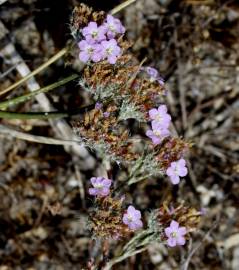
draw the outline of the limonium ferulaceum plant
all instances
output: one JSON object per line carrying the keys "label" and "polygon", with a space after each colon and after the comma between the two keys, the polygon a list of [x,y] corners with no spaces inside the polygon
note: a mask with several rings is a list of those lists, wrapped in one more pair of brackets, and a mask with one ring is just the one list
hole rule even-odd
{"label": "limonium ferulaceum plant", "polygon": [[[117,179],[108,179],[100,175],[90,179],[88,193],[94,200],[93,206],[89,213],[89,224],[94,236],[106,239],[121,239],[128,238],[133,232],[140,236],[132,239],[132,243],[139,241],[141,234],[148,236],[147,244],[152,242],[152,235],[156,236],[154,240],[160,241],[170,247],[174,247],[178,245],[184,245],[189,235],[198,225],[200,215],[195,209],[181,205],[169,210],[165,205],[158,209],[153,210],[146,223],[146,213],[140,212],[140,206],[127,201],[124,196],[125,188],[133,183],[151,178],[167,176],[171,185],[179,184],[181,177],[185,177],[188,172],[184,157],[191,144],[181,138],[173,136],[171,132],[172,119],[164,100],[166,92],[164,81],[155,68],[138,63],[128,49],[133,45],[125,37],[126,30],[119,19],[103,12],[95,12],[90,8],[82,4],[74,10],[71,23],[72,34],[78,47],[79,60],[85,64],[79,83],[84,90],[88,92],[91,96],[94,107],[86,111],[81,119],[73,124],[74,130],[84,144],[98,153],[99,157],[112,163],[121,164],[127,168],[128,175],[124,180],[123,185],[119,185]],[[128,124],[129,119],[137,123],[142,132],[135,139]]]}

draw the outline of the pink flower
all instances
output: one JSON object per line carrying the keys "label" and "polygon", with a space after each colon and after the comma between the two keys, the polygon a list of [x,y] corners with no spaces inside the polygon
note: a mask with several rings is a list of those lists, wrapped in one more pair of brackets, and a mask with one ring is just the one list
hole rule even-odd
{"label": "pink flower", "polygon": [[89,188],[89,194],[93,196],[97,196],[104,197],[108,195],[109,195],[110,191],[110,187],[112,183],[112,181],[111,179],[107,179],[103,177],[93,177],[90,179],[92,186],[93,184],[93,188]]}
{"label": "pink flower", "polygon": [[95,109],[99,110],[102,109],[103,105],[102,103],[98,102],[96,102],[95,107]]}
{"label": "pink flower", "polygon": [[147,73],[150,77],[150,81],[155,82],[153,81],[157,81],[162,87],[164,85],[164,81],[162,77],[161,77],[156,69],[151,67],[146,67],[144,68],[143,68]]}
{"label": "pink flower", "polygon": [[159,125],[156,125],[152,123],[152,130],[148,130],[146,131],[146,135],[150,138],[151,138],[153,144],[156,145],[160,144],[163,140],[165,138],[169,136],[170,134],[169,130],[168,129],[164,127],[160,127]]}
{"label": "pink flower", "polygon": [[123,216],[123,223],[129,227],[129,229],[134,230],[135,230],[139,229],[143,227],[143,224],[141,220],[141,213],[140,211],[135,209],[133,206],[129,206],[126,213]]}
{"label": "pink flower", "polygon": [[184,236],[186,233],[187,232],[185,227],[179,227],[179,223],[173,220],[172,220],[169,227],[165,228],[165,233],[168,238],[167,241],[167,245],[170,247],[174,247],[177,245],[184,245],[186,241],[185,240]]}
{"label": "pink flower", "polygon": [[170,178],[171,182],[174,184],[178,184],[180,181],[180,177],[183,177],[187,175],[188,171],[186,167],[185,168],[186,162],[184,159],[181,159],[177,161],[171,163],[169,168],[167,169],[166,173]]}
{"label": "pink flower", "polygon": [[107,111],[103,113],[103,115],[106,119],[107,118],[110,116],[110,112],[107,112]]}
{"label": "pink flower", "polygon": [[106,27],[102,26],[99,26],[99,28],[95,22],[90,22],[87,26],[82,29],[82,33],[86,40],[88,42],[92,44],[97,42],[101,42],[101,41],[106,39],[106,37],[105,35],[107,30]]}
{"label": "pink flower", "polygon": [[112,39],[108,41],[103,41],[101,42],[102,50],[102,55],[104,59],[105,57],[110,64],[115,64],[117,60],[117,57],[121,54],[121,50],[117,43],[115,39]]}
{"label": "pink flower", "polygon": [[121,34],[125,33],[125,29],[123,25],[121,23],[119,19],[115,18],[111,15],[107,15],[107,17],[106,21],[104,25],[107,30],[107,35],[109,39],[114,38],[117,34]]}
{"label": "pink flower", "polygon": [[153,119],[152,124],[154,125],[158,125],[165,128],[168,128],[171,120],[171,116],[167,113],[167,109],[166,105],[162,105],[157,108],[159,109],[153,109],[149,110],[149,116],[152,121]]}
{"label": "pink flower", "polygon": [[98,62],[101,60],[102,60],[101,50],[101,46],[97,44],[91,44],[84,40],[83,40],[79,42],[78,45],[80,49],[79,57],[81,61],[85,63],[92,60],[94,62]]}

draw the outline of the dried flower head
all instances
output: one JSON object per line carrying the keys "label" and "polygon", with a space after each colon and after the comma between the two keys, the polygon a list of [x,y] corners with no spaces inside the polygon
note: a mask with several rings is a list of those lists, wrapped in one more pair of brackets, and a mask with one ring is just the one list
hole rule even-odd
{"label": "dried flower head", "polygon": [[110,238],[116,239],[126,236],[130,233],[130,230],[123,224],[122,219],[123,214],[124,210],[122,205],[123,201],[123,197],[119,199],[108,196],[106,197],[98,197],[95,202],[95,205],[92,211],[90,211],[89,216],[90,226],[95,237],[100,237],[105,239]]}
{"label": "dried flower head", "polygon": [[[161,228],[165,229],[166,227],[170,226],[171,221],[173,220],[177,221],[180,225],[181,226],[186,227],[187,233],[195,231],[198,227],[201,220],[201,216],[202,216],[201,212],[192,207],[190,207],[186,206],[182,203],[174,207],[169,207],[167,203],[168,202],[165,202],[162,207],[154,211],[153,213],[156,229]],[[165,238],[164,234],[163,236],[162,235],[163,239]]]}
{"label": "dried flower head", "polygon": [[165,173],[168,168],[169,168],[171,163],[176,161],[182,158],[185,154],[188,149],[189,149],[190,145],[189,143],[179,138],[169,137],[164,140],[160,146],[160,148],[157,153],[155,158],[159,163],[161,168],[165,170]]}
{"label": "dried flower head", "polygon": [[74,38],[75,38],[78,42],[81,37],[81,30],[91,21],[95,22],[100,25],[101,24],[102,24],[106,16],[104,12],[102,11],[98,12],[94,12],[93,9],[84,4],[80,4],[79,6],[74,8],[71,19],[71,25],[70,23],[71,32]]}

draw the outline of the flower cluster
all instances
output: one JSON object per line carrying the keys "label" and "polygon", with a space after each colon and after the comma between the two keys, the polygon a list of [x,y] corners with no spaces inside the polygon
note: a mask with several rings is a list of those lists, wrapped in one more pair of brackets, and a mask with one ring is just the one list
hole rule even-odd
{"label": "flower cluster", "polygon": [[[170,135],[170,131],[168,129],[171,121],[171,117],[167,112],[167,107],[164,105],[160,105],[157,110],[156,108],[149,110],[149,117],[152,121],[151,122],[152,129],[151,130],[147,130],[146,134],[152,141],[154,145],[157,145],[161,143],[164,139]],[[177,161],[175,161],[171,162],[169,167],[167,168],[166,173],[170,178],[171,182],[174,184],[178,184],[180,181],[180,177],[182,177],[186,176],[188,171],[187,172],[186,164],[185,160],[181,158]],[[155,69],[151,70],[150,68],[151,73],[156,76],[158,74],[154,72],[154,70]]]}
{"label": "flower cluster", "polygon": [[[110,15],[107,16],[103,13],[95,14],[82,8],[78,11],[78,19],[74,21],[76,25],[80,25],[77,40],[82,39],[78,44],[80,51],[80,60],[86,63],[92,62],[84,67],[83,74],[80,83],[83,89],[89,92],[96,103],[89,106],[80,119],[75,130],[85,144],[113,160],[119,162],[123,162],[129,167],[133,177],[125,183],[129,185],[145,178],[145,175],[152,176],[164,173],[168,176],[173,184],[178,184],[181,178],[187,175],[186,163],[183,157],[185,151],[191,145],[180,138],[171,136],[169,129],[171,117],[167,110],[166,105],[162,104],[162,97],[165,93],[164,82],[157,70],[151,67],[144,67],[135,61],[135,57],[127,50],[133,45],[119,36],[125,33],[125,29],[119,20]],[[131,205],[126,210],[123,206],[123,198],[117,198],[111,190],[113,180],[102,177],[94,177],[90,180],[93,187],[89,187],[89,194],[95,197],[95,206],[91,212],[90,217],[94,234],[98,236],[118,238],[143,227],[141,212]],[[199,218],[195,211],[180,207],[168,211],[160,211],[156,214],[157,224],[153,232],[157,232],[158,238],[163,241],[167,239],[168,246],[185,245],[185,234],[190,232],[192,228],[196,227]],[[139,147],[140,140],[134,140],[126,120],[133,119],[141,123],[147,123],[150,119],[151,129],[147,130],[146,135],[151,139],[152,143],[146,143],[144,150]],[[149,222],[148,227],[143,233],[151,229]],[[144,75],[139,71],[145,71]]]}
{"label": "flower cluster", "polygon": [[[110,187],[112,183],[112,179],[107,179],[103,177],[93,177],[90,179],[92,186],[93,184],[93,188],[89,188],[89,194],[98,198],[102,198],[107,197],[110,193]],[[131,205],[130,205],[127,210],[123,215],[122,220],[123,224],[127,225],[130,230],[134,231],[142,228],[143,224],[141,220],[141,212]]]}
{"label": "flower cluster", "polygon": [[151,125],[152,129],[147,131],[146,134],[152,141],[154,145],[157,145],[161,143],[163,139],[169,136],[170,134],[169,130],[168,129],[170,124],[171,118],[171,116],[167,113],[167,109],[166,105],[160,105],[157,110],[156,108],[149,110],[149,117],[152,121],[151,120]]}
{"label": "flower cluster", "polygon": [[78,44],[80,50],[79,57],[82,62],[86,63],[89,61],[98,62],[103,60],[107,60],[111,64],[115,64],[118,58],[121,54],[121,49],[118,45],[116,38],[118,34],[124,34],[125,30],[119,19],[115,18],[111,15],[107,15],[107,17],[105,21],[102,25],[98,26],[96,22],[91,21],[87,26],[82,29],[82,34],[85,40],[81,40]]}

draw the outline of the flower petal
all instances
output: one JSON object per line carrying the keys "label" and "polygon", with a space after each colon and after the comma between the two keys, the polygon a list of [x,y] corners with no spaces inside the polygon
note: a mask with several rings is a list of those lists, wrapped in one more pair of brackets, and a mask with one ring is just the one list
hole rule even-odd
{"label": "flower petal", "polygon": [[181,236],[186,234],[187,232],[186,227],[179,227],[178,232]]}
{"label": "flower petal", "polygon": [[173,220],[172,220],[170,224],[170,228],[174,230],[178,230],[179,226],[179,223]]}
{"label": "flower petal", "polygon": [[168,246],[171,247],[175,247],[177,243],[176,240],[177,239],[172,237],[168,239],[167,242]]}
{"label": "flower petal", "polygon": [[173,231],[171,227],[167,227],[166,229],[165,227],[165,233],[168,238],[172,237],[171,236],[171,234]]}
{"label": "flower petal", "polygon": [[188,172],[188,169],[185,167],[180,167],[182,168],[178,168],[178,175],[182,177],[186,176]]}
{"label": "flower petal", "polygon": [[178,245],[184,245],[186,241],[184,237],[178,237],[176,241]]}
{"label": "flower petal", "polygon": [[90,195],[94,196],[98,195],[98,190],[94,188],[89,188],[88,192],[89,192]]}
{"label": "flower petal", "polygon": [[157,108],[156,110],[155,108],[150,110],[149,111],[149,115],[150,119],[155,119],[158,114]]}
{"label": "flower petal", "polygon": [[180,180],[180,177],[179,176],[175,174],[175,175],[170,176],[170,180],[172,184],[177,185],[175,184],[179,184]]}

